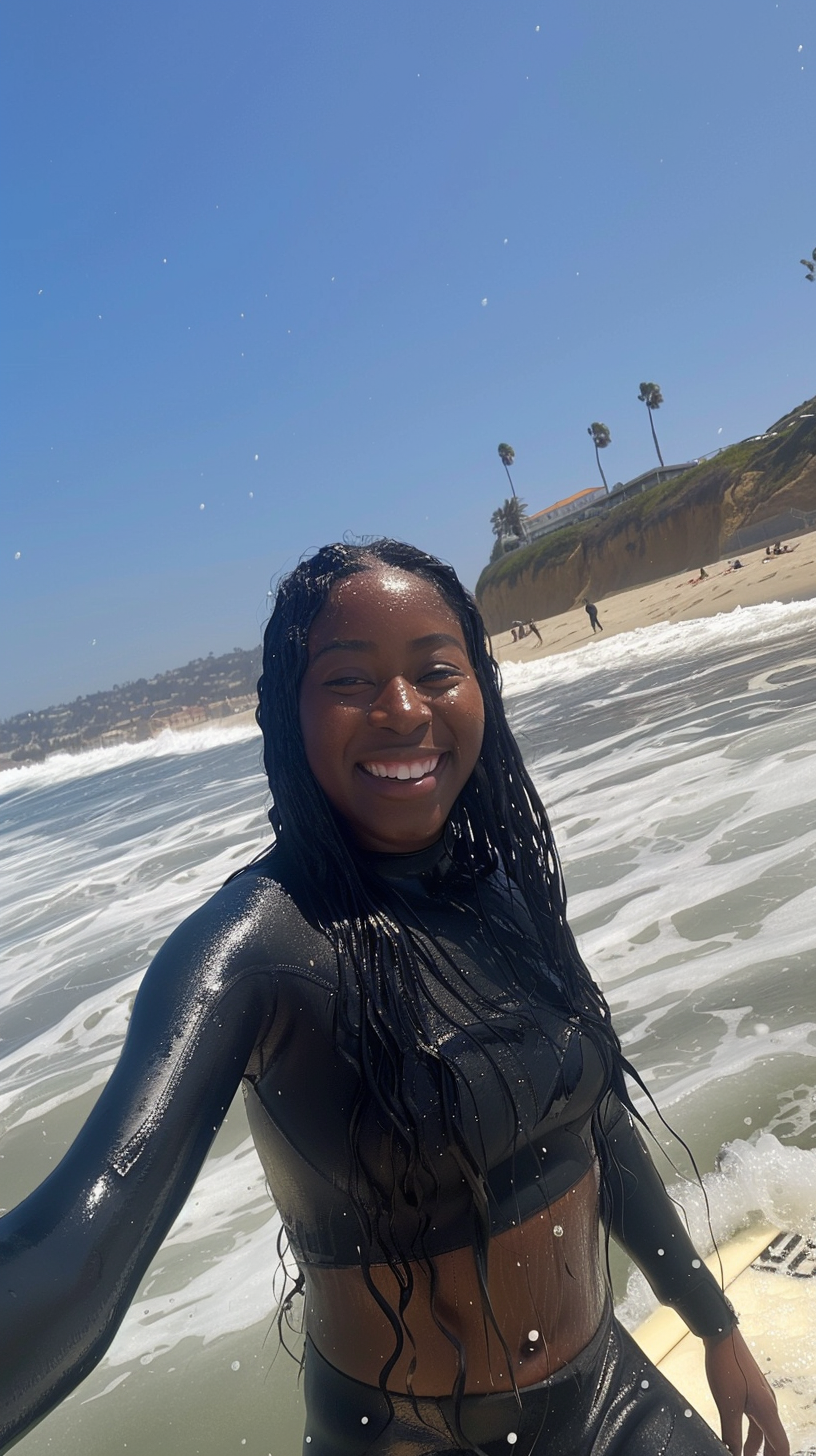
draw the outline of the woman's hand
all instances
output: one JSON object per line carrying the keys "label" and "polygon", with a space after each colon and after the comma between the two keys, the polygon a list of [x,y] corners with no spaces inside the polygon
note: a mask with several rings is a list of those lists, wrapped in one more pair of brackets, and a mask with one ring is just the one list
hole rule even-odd
{"label": "woman's hand", "polygon": [[[734,1328],[725,1338],[705,1339],[705,1365],[708,1382],[720,1416],[723,1443],[734,1456],[756,1456],[762,1447],[765,1456],[790,1456],[790,1445],[780,1420],[774,1392],[758,1366],[738,1328]],[[747,1436],[743,1445],[743,1416],[747,1417],[749,1424]]]}

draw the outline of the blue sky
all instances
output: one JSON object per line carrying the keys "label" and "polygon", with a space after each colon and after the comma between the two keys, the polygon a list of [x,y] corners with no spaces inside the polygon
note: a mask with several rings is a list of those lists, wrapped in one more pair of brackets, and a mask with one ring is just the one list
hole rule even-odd
{"label": "blue sky", "polygon": [[534,510],[598,480],[586,425],[599,418],[613,431],[604,462],[610,483],[640,473],[655,458],[638,382],[656,379],[666,399],[655,421],[666,461],[691,458],[759,429],[815,391],[816,296],[797,260],[816,246],[816,204],[812,178],[816,20],[806,0],[687,0],[685,5],[536,0],[351,0],[343,5],[151,0],[129,7],[104,0],[7,0],[1,12],[3,390],[0,715],[38,707],[259,639],[270,582],[305,551],[347,532],[395,534],[447,557],[472,586],[492,547],[488,517],[507,492],[495,446],[505,439],[517,450],[516,486]]}

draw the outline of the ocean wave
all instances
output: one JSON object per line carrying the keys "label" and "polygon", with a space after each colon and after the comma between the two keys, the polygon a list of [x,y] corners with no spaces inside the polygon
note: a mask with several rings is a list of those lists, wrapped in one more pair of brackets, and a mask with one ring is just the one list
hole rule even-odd
{"label": "ocean wave", "polygon": [[525,663],[507,661],[501,667],[504,697],[511,697],[544,685],[569,683],[603,672],[613,672],[632,667],[643,667],[691,656],[698,657],[716,649],[752,650],[791,634],[816,628],[816,600],[788,603],[774,602],[737,608],[709,617],[673,623],[665,622],[637,628],[606,639],[593,639],[575,650]]}
{"label": "ocean wave", "polygon": [[51,755],[42,763],[22,765],[4,770],[0,777],[0,796],[23,789],[36,789],[50,785],[88,777],[134,763],[196,753],[255,738],[259,731],[254,724],[234,724],[220,719],[184,730],[166,729],[154,738],[141,743],[127,743],[88,749],[76,754],[58,753]]}

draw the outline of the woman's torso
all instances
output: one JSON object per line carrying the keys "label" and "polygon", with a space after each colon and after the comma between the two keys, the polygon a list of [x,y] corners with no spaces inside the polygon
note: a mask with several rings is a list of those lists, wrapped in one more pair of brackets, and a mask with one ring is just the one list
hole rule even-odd
{"label": "woman's torso", "polygon": [[[247,1072],[247,1105],[252,1131],[296,1258],[307,1279],[307,1331],[327,1359],[354,1377],[374,1384],[395,1346],[393,1327],[382,1306],[399,1307],[398,1277],[388,1267],[405,1259],[413,1289],[403,1321],[407,1346],[388,1378],[391,1389],[406,1389],[412,1341],[418,1354],[412,1384],[417,1395],[450,1392],[458,1360],[451,1333],[467,1347],[467,1389],[508,1388],[508,1351],[519,1383],[538,1381],[585,1346],[599,1321],[604,1295],[598,1257],[597,1177],[590,1121],[609,1080],[604,1061],[565,1006],[532,935],[526,913],[495,876],[470,884],[459,873],[394,874],[400,862],[391,861],[383,899],[427,951],[419,967],[424,1038],[431,1055],[404,1053],[400,1085],[421,1130],[425,1172],[411,1184],[401,1146],[370,1092],[360,1090],[361,1032],[365,1001],[348,966],[342,968],[327,938],[308,924],[289,896],[284,902],[286,956],[278,958],[275,1017]],[[485,1303],[474,1252],[481,1229],[490,1239]],[[470,1179],[478,1168],[486,1198],[481,1227]],[[258,871],[287,882],[274,854]],[[457,1149],[444,1107],[451,1107],[461,1146]],[[433,1265],[433,1300],[427,1270]]]}

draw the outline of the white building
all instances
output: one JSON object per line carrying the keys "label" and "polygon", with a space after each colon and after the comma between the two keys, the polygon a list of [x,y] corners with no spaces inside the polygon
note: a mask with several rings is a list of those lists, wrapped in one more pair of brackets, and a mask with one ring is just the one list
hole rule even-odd
{"label": "white building", "polygon": [[570,518],[578,515],[600,499],[606,499],[606,491],[601,487],[592,487],[580,491],[568,497],[562,499],[545,509],[525,518],[525,533],[528,541],[533,541],[557,528]]}

